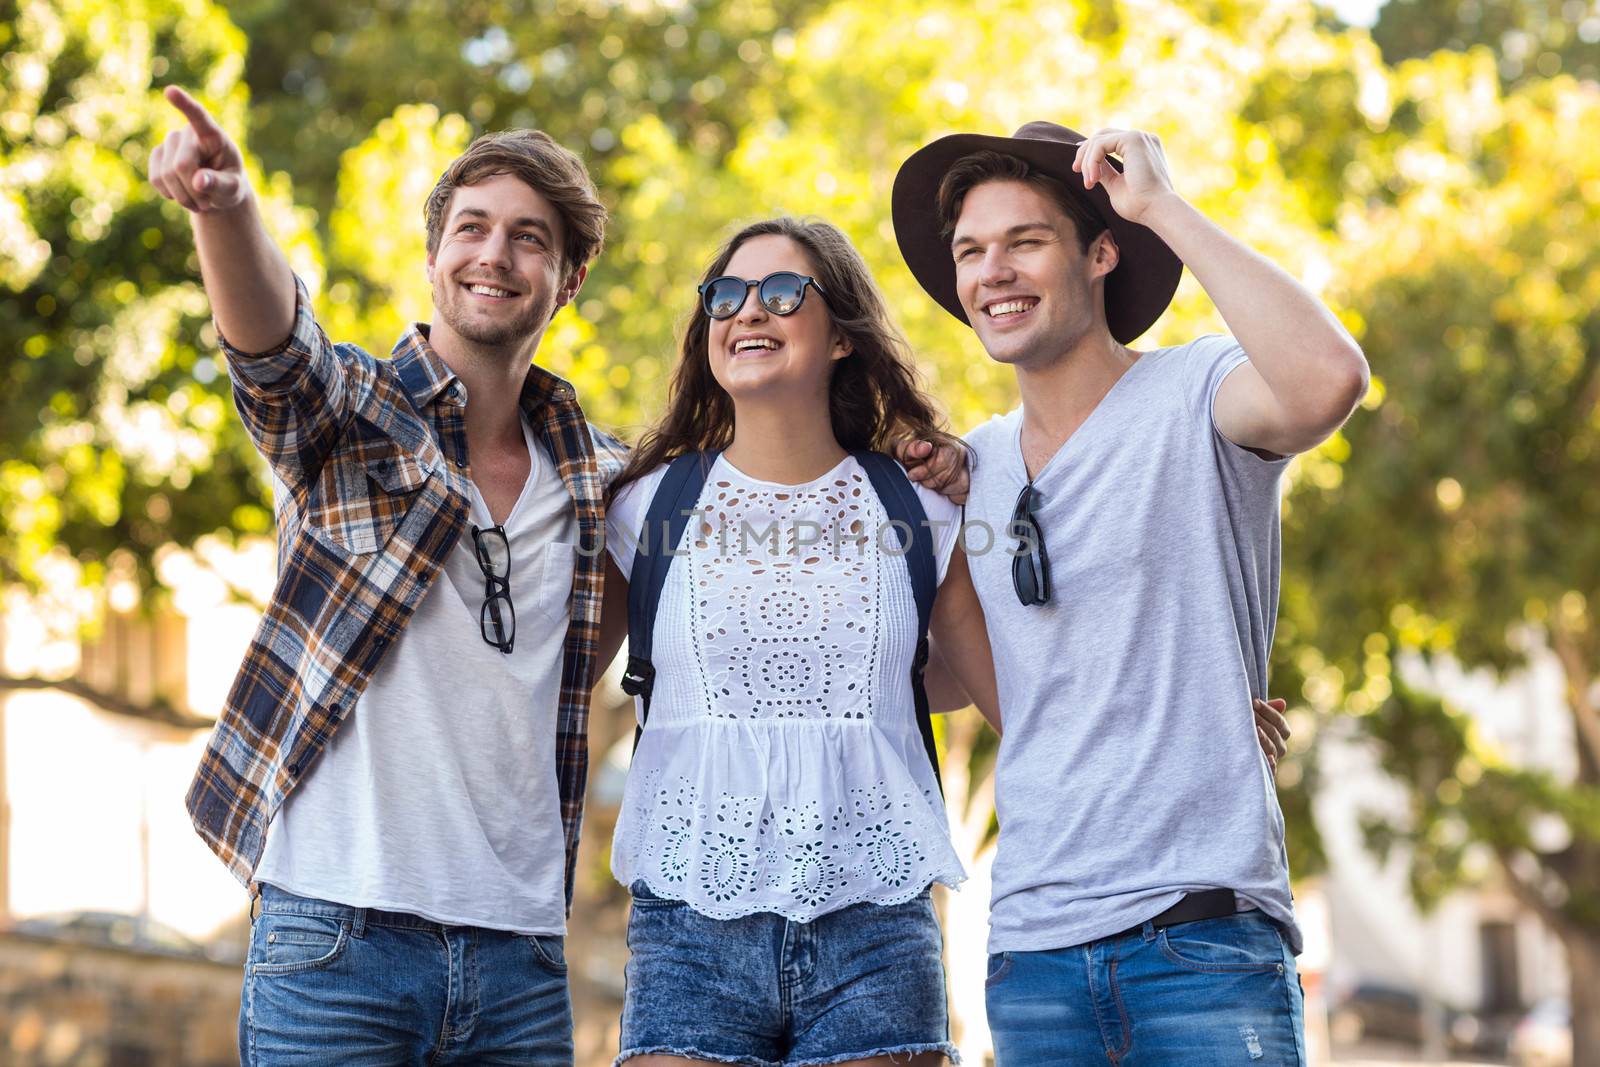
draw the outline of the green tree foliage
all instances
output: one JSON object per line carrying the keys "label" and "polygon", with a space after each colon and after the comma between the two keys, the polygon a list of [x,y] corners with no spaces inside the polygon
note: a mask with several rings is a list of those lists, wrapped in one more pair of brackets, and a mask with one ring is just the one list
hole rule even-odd
{"label": "green tree foliage", "polygon": [[[267,483],[230,415],[182,216],[141,184],[144,154],[171,122],[155,90],[169,81],[195,86],[244,139],[275,205],[274,229],[317,294],[318,311],[333,335],[385,352],[407,319],[427,316],[420,205],[434,177],[474,132],[511,124],[538,123],[586,155],[614,212],[611,240],[575,310],[559,316],[540,357],[576,383],[598,420],[629,430],[657,411],[696,273],[734,223],[779,212],[822,214],[846,228],[869,259],[959,430],[1016,402],[1010,375],[986,360],[967,332],[926,299],[900,263],[885,210],[895,168],[915,145],[952,129],[1008,130],[1034,116],[1053,115],[1086,129],[1112,123],[1155,127],[1167,140],[1185,191],[1251,241],[1296,269],[1313,272],[1332,255],[1314,203],[1276,162],[1269,125],[1239,118],[1278,69],[1259,60],[1351,53],[1349,41],[1330,37],[1306,15],[1241,3],[1162,5],[1133,13],[1119,5],[994,0],[977,30],[969,12],[926,0],[898,0],[888,5],[527,3],[355,5],[325,9],[271,2],[234,4],[228,17],[199,1],[131,11],[135,32],[117,38],[141,58],[113,89],[78,82],[61,54],[107,39],[110,5],[73,7],[54,53],[27,14],[5,62],[38,66],[56,88],[42,103],[8,103],[8,159],[50,131],[49,113],[101,93],[100,107],[141,120],[111,141],[123,197],[77,196],[80,211],[112,213],[113,229],[94,235],[96,261],[79,250],[68,217],[31,222],[55,250],[54,264],[110,288],[143,277],[140,306],[174,307],[134,338],[108,321],[87,327],[145,357],[143,439],[188,458],[163,469],[89,406],[119,366],[50,322],[16,327],[26,358],[13,360],[16,456],[3,481],[7,537],[32,547],[11,557],[25,563],[64,543],[92,577],[118,549],[145,563],[167,540],[185,545],[207,531],[266,531]],[[1168,341],[1221,325],[1191,281],[1155,339]],[[1310,763],[1285,802],[1294,817],[1298,869],[1314,871],[1320,858],[1306,800]],[[69,290],[48,306],[94,317],[105,310]],[[15,283],[5,292],[13,307],[36,307],[42,295]],[[74,128],[57,137],[60,152],[100,143]],[[71,417],[77,453],[52,423]],[[97,53],[78,66],[103,67]]]}
{"label": "green tree foliage", "polygon": [[[472,133],[515,126],[537,126],[584,155],[609,205],[625,201],[665,176],[639,174],[624,163],[624,132],[645,118],[711,168],[725,155],[748,117],[751,93],[782,78],[773,54],[793,38],[789,26],[815,7],[792,0],[618,4],[596,0],[427,0],[406,4],[309,5],[291,0],[243,0],[229,9],[249,41],[245,74],[253,100],[248,141],[267,166],[294,175],[298,198],[336,228],[379,171],[394,164],[405,113],[411,114],[411,147],[423,133],[414,105],[432,107],[448,123],[468,122]],[[599,415],[615,424],[641,426],[664,388],[663,365],[681,300],[662,306],[637,287],[638,275],[666,265],[660,245],[639,245],[614,226],[609,251],[594,267],[577,316],[564,314],[550,349],[552,369],[572,377]],[[427,313],[426,302],[403,315],[388,308],[391,293],[426,297],[413,278],[394,291],[393,271],[410,269],[410,260],[395,261],[373,274],[379,256],[337,239],[330,251],[330,279],[339,293],[360,303],[345,336],[379,352],[389,349],[398,323]],[[382,225],[402,239],[421,232],[421,194],[405,204],[387,188]],[[438,154],[428,163],[412,151],[403,157],[417,170],[378,183],[431,184],[451,154]],[[351,151],[364,153],[369,173],[352,174]]]}
{"label": "green tree foliage", "polygon": [[1386,0],[1371,33],[1392,64],[1441,50],[1459,51],[1482,45],[1496,53],[1501,74],[1508,83],[1519,83],[1566,74],[1592,81],[1600,78],[1600,7],[1591,0]]}
{"label": "green tree foliage", "polygon": [[[1599,263],[1600,155],[1578,131],[1600,127],[1596,88],[1531,67],[1504,84],[1506,50],[1446,51],[1392,65],[1365,32],[1334,29],[1308,10],[1245,0],[1186,3],[889,0],[878,5],[760,0],[750,4],[489,0],[322,6],[243,0],[224,11],[202,0],[0,0],[0,544],[3,579],[36,581],[46,560],[70,556],[93,582],[117,552],[146,563],[167,543],[270,530],[268,483],[229,409],[182,213],[146,189],[143,160],[173,121],[157,90],[172,81],[193,87],[242,138],[271,219],[332,333],[382,353],[407,319],[428,315],[420,203],[446,161],[482,129],[538,124],[588,157],[614,216],[608,246],[574,308],[559,315],[539,358],[576,382],[596,420],[627,431],[656,413],[698,272],[733,224],[779,212],[819,214],[840,224],[862,248],[958,430],[1016,402],[1011,378],[917,288],[899,260],[886,210],[895,167],[919,143],[953,130],[1007,131],[1032,118],[1151,128],[1163,136],[1179,188],[1226,227],[1326,292],[1369,351],[1376,387],[1347,430],[1291,467],[1274,691],[1298,703],[1296,753],[1280,772],[1296,871],[1315,871],[1322,858],[1311,817],[1317,726],[1353,714],[1414,798],[1408,820],[1372,825],[1374,841],[1410,846],[1418,895],[1427,900],[1474,873],[1473,855],[1490,854],[1578,956],[1600,942],[1593,912],[1600,835],[1593,818],[1600,736],[1594,704],[1600,529]],[[1509,670],[1543,647],[1561,659],[1580,758],[1575,779],[1529,765],[1397,675],[1407,653]],[[1223,326],[1189,278],[1148,345]],[[981,780],[994,752],[963,723],[949,737]],[[1394,59],[1389,30],[1425,5],[1391,0],[1376,36]],[[1534,816],[1565,828],[1555,845],[1532,830]]]}
{"label": "green tree foliage", "polygon": [[[153,195],[143,177],[147,154],[167,127],[166,106],[152,87],[171,80],[192,84],[234,121],[245,112],[237,85],[244,39],[226,17],[207,4],[174,0],[130,2],[26,0],[0,6],[0,346],[0,578],[37,580],[42,561],[64,543],[94,579],[115,551],[141,562],[170,541],[185,543],[219,528],[257,533],[270,527],[257,460],[231,417],[182,214]],[[289,244],[303,238],[302,227],[282,181],[263,185],[273,225]]]}
{"label": "green tree foliage", "polygon": [[815,7],[792,0],[758,0],[737,4],[692,0],[674,3],[615,3],[599,0],[422,0],[412,3],[311,5],[291,0],[238,0],[226,7],[249,41],[245,77],[254,100],[249,141],[268,167],[293,173],[306,201],[326,216],[335,203],[339,158],[402,105],[421,103],[466,116],[476,128],[540,127],[602,167],[618,145],[621,130],[641,114],[657,114],[683,139],[714,155],[726,147],[744,118],[745,96],[753,86],[777,77],[771,50],[796,20]]}
{"label": "green tree foliage", "polygon": [[[1600,152],[1575,132],[1600,121],[1600,88],[1565,78],[1531,81],[1503,95],[1492,56],[1482,51],[1405,62],[1393,74],[1385,145],[1339,149],[1361,156],[1368,196],[1341,206],[1343,300],[1352,308],[1377,381],[1369,409],[1346,429],[1348,453],[1327,492],[1295,498],[1295,532],[1286,541],[1285,625],[1312,704],[1356,715],[1411,800],[1405,819],[1372,819],[1369,836],[1379,847],[1406,846],[1416,897],[1426,903],[1490,870],[1562,938],[1572,968],[1579,1065],[1600,1062],[1600,719],[1600,633],[1594,614],[1600,595],[1600,283]],[[1397,663],[1446,659],[1505,673],[1537,657],[1554,658],[1566,681],[1564,711],[1575,757],[1570,765],[1544,764],[1403,679]],[[1309,157],[1323,153],[1321,131],[1307,136]]]}

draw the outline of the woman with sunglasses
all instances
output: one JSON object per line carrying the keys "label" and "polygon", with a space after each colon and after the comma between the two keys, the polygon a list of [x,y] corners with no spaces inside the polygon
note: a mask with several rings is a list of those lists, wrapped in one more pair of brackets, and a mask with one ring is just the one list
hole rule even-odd
{"label": "woman with sunglasses", "polygon": [[[907,439],[961,448],[944,430],[860,255],[841,232],[825,222],[779,218],[744,227],[709,265],[683,342],[666,413],[641,441],[613,487],[608,513],[608,612],[615,614],[646,538],[651,504],[674,458],[698,453],[709,466],[663,583],[653,627],[653,685],[613,841],[612,870],[634,895],[619,1061],[635,1067],[682,1067],[684,1063],[928,1065],[951,1059],[939,931],[930,900],[932,882],[955,886],[966,877],[951,842],[935,771],[919,732],[911,670],[919,629],[909,554],[883,535],[887,515],[861,455]],[[918,487],[926,525],[911,536],[930,538],[938,585],[930,619],[929,693],[936,711],[973,704],[1000,729],[990,644],[961,544],[959,507]],[[1023,567],[1048,567],[1030,557],[1025,529],[1018,550]],[[1009,531],[994,531],[995,551],[1010,548]]]}
{"label": "woman with sunglasses", "polygon": [[[744,228],[709,266],[683,345],[666,414],[640,443],[616,485],[608,516],[608,544],[622,576],[632,572],[650,503],[672,457],[699,452],[711,466],[665,579],[654,626],[652,705],[638,743],[613,844],[612,871],[634,894],[620,1060],[642,1067],[700,1062],[754,1064],[935,1064],[950,1056],[939,930],[929,895],[933,881],[955,886],[966,876],[951,841],[936,776],[918,729],[911,674],[919,620],[906,558],[883,533],[887,514],[857,453],[908,438],[961,447],[945,432],[862,259],[841,232],[827,223],[780,218]],[[920,486],[915,491],[929,523],[911,536],[929,538],[939,577],[929,630],[950,672],[998,728],[992,661],[983,619],[959,545],[960,508]]]}

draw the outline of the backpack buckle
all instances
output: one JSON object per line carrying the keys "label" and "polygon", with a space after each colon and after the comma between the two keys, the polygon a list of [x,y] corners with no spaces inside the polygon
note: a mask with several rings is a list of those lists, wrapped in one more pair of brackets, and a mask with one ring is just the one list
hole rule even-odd
{"label": "backpack buckle", "polygon": [[636,697],[649,694],[653,687],[655,670],[650,660],[630,655],[626,669],[622,677],[621,687],[627,695]]}

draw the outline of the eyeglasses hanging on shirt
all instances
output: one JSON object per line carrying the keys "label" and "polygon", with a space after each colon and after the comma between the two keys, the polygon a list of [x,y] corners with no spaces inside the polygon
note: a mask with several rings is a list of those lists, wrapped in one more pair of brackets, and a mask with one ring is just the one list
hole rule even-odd
{"label": "eyeglasses hanging on shirt", "polygon": [[1011,524],[1011,533],[1019,539],[1012,560],[1012,574],[1015,593],[1023,607],[1047,604],[1050,597],[1050,576],[1049,561],[1036,511],[1042,504],[1043,496],[1029,481],[1017,498]]}
{"label": "eyeglasses hanging on shirt", "polygon": [[473,525],[472,532],[476,559],[484,575],[486,584],[485,601],[480,612],[480,631],[485,642],[506,654],[512,653],[516,626],[515,614],[509,588],[509,542],[504,528],[501,524],[486,529]]}

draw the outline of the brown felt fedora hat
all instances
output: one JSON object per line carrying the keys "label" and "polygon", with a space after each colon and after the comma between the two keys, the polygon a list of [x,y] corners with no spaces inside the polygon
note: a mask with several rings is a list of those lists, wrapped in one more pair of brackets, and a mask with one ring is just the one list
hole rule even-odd
{"label": "brown felt fedora hat", "polygon": [[1084,197],[1109,227],[1120,252],[1119,264],[1106,278],[1104,291],[1108,329],[1117,342],[1128,343],[1147,330],[1168,306],[1182,274],[1182,262],[1152,230],[1118,216],[1101,184],[1085,191],[1081,176],[1071,169],[1078,144],[1086,139],[1081,133],[1051,122],[1035,121],[1022,126],[1013,137],[956,133],[936,140],[913,153],[899,169],[892,191],[893,225],[903,258],[923,288],[952,315],[969,324],[958,297],[949,241],[939,232],[938,189],[949,168],[962,157],[987,150],[1019,157],[1043,173],[1062,181],[1071,194]]}

